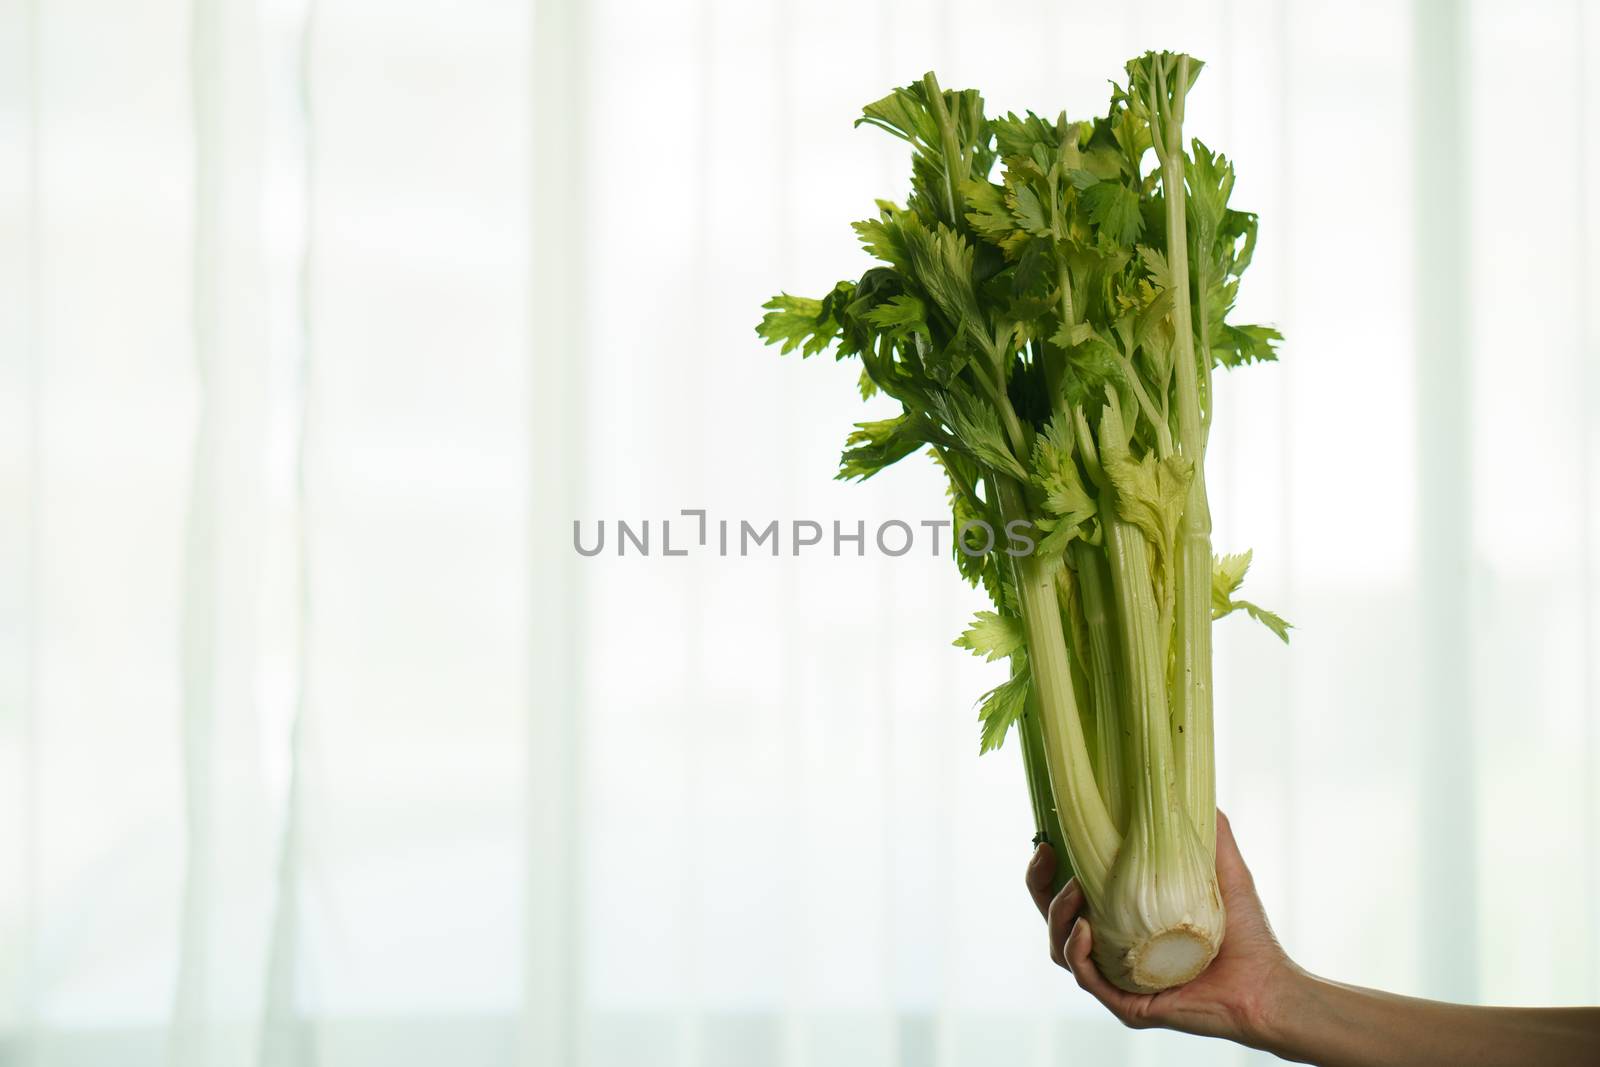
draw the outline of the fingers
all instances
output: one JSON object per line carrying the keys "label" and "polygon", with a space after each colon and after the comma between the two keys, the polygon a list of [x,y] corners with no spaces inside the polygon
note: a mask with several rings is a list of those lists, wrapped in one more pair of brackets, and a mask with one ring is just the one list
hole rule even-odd
{"label": "fingers", "polygon": [[1062,947],[1065,965],[1074,975],[1079,985],[1087,991],[1092,991],[1090,987],[1095,980],[1103,981],[1091,959],[1092,945],[1092,930],[1087,917],[1073,923],[1071,929]]}
{"label": "fingers", "polygon": [[1027,868],[1025,880],[1029,891],[1041,915],[1047,917],[1052,895],[1050,889],[1057,865],[1053,850],[1048,843],[1041,843],[1037,848]]}
{"label": "fingers", "polygon": [[1216,818],[1217,844],[1219,853],[1226,852],[1235,857],[1239,856],[1237,842],[1231,827],[1231,820],[1218,808]]}
{"label": "fingers", "polygon": [[1084,896],[1076,878],[1073,878],[1049,904],[1046,915],[1051,960],[1060,966],[1071,968],[1064,952],[1069,933],[1084,904]]}
{"label": "fingers", "polygon": [[1066,964],[1079,986],[1101,1003],[1124,1025],[1135,1028],[1145,1027],[1151,1024],[1138,1009],[1148,998],[1129,993],[1114,986],[1105,979],[1091,958],[1092,946],[1092,932],[1088,918],[1079,918],[1073,926],[1063,948]]}
{"label": "fingers", "polygon": [[1253,887],[1253,879],[1242,857],[1232,830],[1230,821],[1219,808],[1217,815],[1217,831],[1216,858],[1219,881],[1226,885],[1230,884],[1245,887]]}
{"label": "fingers", "polygon": [[1046,916],[1051,960],[1072,972],[1078,985],[1105,1006],[1118,1020],[1131,1027],[1143,1027],[1151,1025],[1139,1008],[1146,999],[1117,988],[1107,981],[1091,959],[1092,933],[1088,919],[1082,915],[1086,900],[1076,878],[1071,879],[1054,899],[1046,901],[1050,878],[1054,872],[1054,856],[1043,844],[1030,864],[1027,877],[1030,891]]}

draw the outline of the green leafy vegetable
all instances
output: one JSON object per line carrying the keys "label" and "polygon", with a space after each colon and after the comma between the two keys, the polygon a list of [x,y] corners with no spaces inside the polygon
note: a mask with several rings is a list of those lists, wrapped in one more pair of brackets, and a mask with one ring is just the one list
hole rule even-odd
{"label": "green leafy vegetable", "polygon": [[1293,626],[1276,613],[1236,596],[1251,562],[1253,553],[1248,550],[1241,554],[1219,556],[1214,558],[1212,584],[1212,619],[1219,619],[1237,610],[1242,610],[1269,629],[1286,644],[1289,640],[1288,632]]}
{"label": "green leafy vegetable", "polygon": [[958,647],[966,648],[990,661],[1003,657],[1009,657],[1024,646],[1025,637],[1020,621],[1015,617],[988,611],[979,611],[971,626],[958,637],[955,643]]}
{"label": "green leafy vegetable", "polygon": [[[1271,327],[1231,322],[1241,276],[1253,258],[1258,219],[1232,206],[1233,162],[1183,133],[1187,93],[1202,65],[1188,56],[1149,52],[1129,63],[1104,115],[1083,123],[1025,113],[988,118],[976,90],[944,91],[931,73],[867,106],[859,122],[887,131],[911,146],[911,184],[903,208],[885,200],[853,229],[877,265],[814,300],[783,294],[770,301],[757,333],[782,351],[860,359],[862,395],[890,397],[900,414],[858,424],[847,440],[838,476],[865,479],[918,450],[941,464],[957,540],[951,551],[960,573],[993,601],[955,642],[987,660],[1010,659],[1012,675],[980,699],[981,751],[995,749],[1016,725],[1039,832],[1077,874],[1095,923],[1095,958],[1112,982],[1146,992],[1185,982],[1206,967],[1220,944],[1224,918],[1214,870],[1215,806],[1211,693],[1211,623],[1241,609],[1287,640],[1286,621],[1237,595],[1250,555],[1213,557],[1205,472],[1215,370],[1274,359],[1281,336]],[[1019,552],[1010,533],[1027,531]]]}

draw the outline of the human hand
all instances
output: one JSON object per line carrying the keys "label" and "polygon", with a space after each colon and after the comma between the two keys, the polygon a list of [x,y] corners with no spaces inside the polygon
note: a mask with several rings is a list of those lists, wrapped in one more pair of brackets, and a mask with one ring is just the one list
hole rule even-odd
{"label": "human hand", "polygon": [[1288,957],[1274,935],[1225,815],[1217,812],[1217,876],[1227,915],[1224,939],[1216,959],[1193,982],[1154,994],[1133,994],[1110,984],[1091,961],[1092,931],[1088,917],[1080,914],[1086,902],[1075,878],[1052,899],[1049,892],[1057,861],[1049,844],[1039,845],[1025,877],[1031,895],[1047,921],[1051,959],[1071,972],[1079,985],[1103,1004],[1120,1021],[1132,1028],[1162,1027],[1200,1035],[1225,1038],[1259,1047],[1266,1042],[1289,986],[1303,973]]}

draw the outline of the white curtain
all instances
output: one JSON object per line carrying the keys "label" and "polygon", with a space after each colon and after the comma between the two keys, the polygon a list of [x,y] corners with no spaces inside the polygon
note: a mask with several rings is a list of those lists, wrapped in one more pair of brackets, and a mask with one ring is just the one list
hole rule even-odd
{"label": "white curtain", "polygon": [[[977,758],[973,700],[1000,672],[948,647],[978,601],[945,558],[875,552],[876,525],[941,516],[938,480],[914,460],[861,486],[829,481],[843,433],[863,414],[850,365],[777,358],[750,329],[771,291],[817,292],[864,263],[846,223],[903,190],[905,153],[881,133],[850,128],[861,104],[933,67],[947,86],[981,86],[991,109],[1097,111],[1126,58],[1149,47],[1183,48],[1209,61],[1191,105],[1191,129],[1237,161],[1236,202],[1263,215],[1244,308],[1287,333],[1282,362],[1225,380],[1212,468],[1219,545],[1257,551],[1251,592],[1298,624],[1291,649],[1232,619],[1218,631],[1218,787],[1284,942],[1312,970],[1416,994],[1499,1003],[1600,1003],[1600,72],[1600,7],[1590,0],[1052,3],[549,0],[11,0],[0,12],[0,812],[0,1065],[651,1066],[1253,1063],[1245,1051],[1174,1035],[1123,1032],[1050,964],[1021,880],[1032,828],[1015,750]],[[662,519],[692,535],[689,508],[717,521],[867,523],[866,555],[662,555]],[[653,525],[651,556],[574,552],[573,520]]]}

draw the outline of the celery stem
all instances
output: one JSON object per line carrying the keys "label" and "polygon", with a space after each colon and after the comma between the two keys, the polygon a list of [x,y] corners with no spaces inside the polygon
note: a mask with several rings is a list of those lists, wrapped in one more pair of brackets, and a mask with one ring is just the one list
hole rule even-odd
{"label": "celery stem", "polygon": [[[1051,788],[1071,862],[1090,902],[1099,899],[1121,840],[1101,798],[1091,764],[1073,686],[1054,579],[1048,566],[1033,555],[1013,557],[1012,564],[1028,648],[1033,692],[1038,696],[1041,732]],[[1012,478],[996,478],[1003,520],[1028,520],[1021,488]]]}
{"label": "celery stem", "polygon": [[1113,503],[1107,497],[1102,505],[1102,521],[1106,529],[1106,549],[1116,601],[1126,689],[1126,717],[1129,746],[1127,761],[1133,803],[1128,813],[1128,835],[1139,834],[1151,842],[1166,834],[1175,791],[1172,770],[1172,747],[1167,721],[1165,674],[1155,627],[1157,615],[1144,534],[1135,526],[1115,516]]}
{"label": "celery stem", "polygon": [[1018,725],[1025,774],[1036,827],[1035,843],[1049,843],[1054,851],[1057,865],[1051,888],[1052,895],[1060,891],[1074,874],[1069,852],[1066,847],[1050,786],[1047,760],[1041,728],[1037,695],[1030,691],[1022,718]]}
{"label": "celery stem", "polygon": [[[1176,768],[1185,803],[1202,844],[1210,853],[1215,842],[1215,790],[1211,688],[1210,577],[1211,573],[1210,516],[1204,481],[1204,433],[1199,404],[1199,379],[1207,374],[1196,358],[1191,305],[1182,129],[1189,57],[1178,57],[1169,100],[1163,91],[1156,103],[1171,110],[1162,115],[1162,136],[1155,146],[1160,160],[1167,221],[1167,255],[1175,292],[1173,313],[1177,345],[1176,386],[1180,449],[1194,464],[1180,530],[1176,572],[1175,636],[1177,643],[1170,714]],[[1201,354],[1209,365],[1209,351]]]}
{"label": "celery stem", "polygon": [[1123,692],[1118,665],[1117,636],[1112,621],[1113,610],[1107,605],[1111,595],[1103,554],[1081,540],[1073,543],[1072,548],[1089,642],[1087,653],[1090,686],[1096,711],[1095,742],[1100,786],[1113,822],[1120,831],[1127,831],[1125,794],[1129,775],[1126,765],[1126,718],[1123,712]]}

